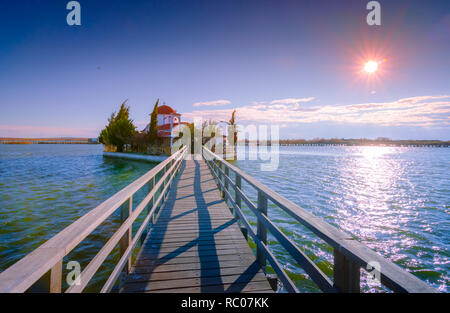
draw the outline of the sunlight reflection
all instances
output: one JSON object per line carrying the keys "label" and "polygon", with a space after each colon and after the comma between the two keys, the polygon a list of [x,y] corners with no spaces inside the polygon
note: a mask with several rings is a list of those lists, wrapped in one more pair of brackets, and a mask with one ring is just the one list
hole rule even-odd
{"label": "sunlight reflection", "polygon": [[[402,160],[401,156],[405,149],[393,147],[366,146],[354,148],[354,153],[359,156],[344,161],[340,175],[341,184],[346,190],[341,203],[337,211],[339,224],[344,230],[356,236],[358,240],[379,251],[383,251],[383,255],[400,264],[406,263],[415,268],[411,263],[411,258],[403,252],[408,250],[417,245],[417,240],[407,235],[408,224],[416,217],[413,209],[414,205],[401,201],[406,198],[405,191],[409,189],[410,183],[406,178],[405,171],[406,163]],[[371,291],[378,289],[370,287]]]}
{"label": "sunlight reflection", "polygon": [[[394,190],[403,193],[394,187],[402,180],[403,168],[402,161],[395,158],[385,158],[384,155],[401,152],[397,148],[391,147],[375,147],[369,146],[353,148],[360,157],[352,159],[343,166],[340,179],[347,190],[342,206],[339,211],[340,220],[340,224],[343,228],[359,238],[359,239],[368,243],[376,241],[378,246],[380,245],[380,240],[393,233],[395,229],[401,228],[401,224],[407,223],[410,216],[406,210],[399,206],[395,206],[396,199],[401,198],[401,194],[395,194],[390,191]],[[350,203],[353,208],[351,212],[344,210]],[[390,247],[385,247],[388,252]]]}
{"label": "sunlight reflection", "polygon": [[359,147],[360,153],[365,157],[370,160],[372,160],[380,157],[386,154],[392,153],[395,148],[376,146],[365,146],[363,147]]}

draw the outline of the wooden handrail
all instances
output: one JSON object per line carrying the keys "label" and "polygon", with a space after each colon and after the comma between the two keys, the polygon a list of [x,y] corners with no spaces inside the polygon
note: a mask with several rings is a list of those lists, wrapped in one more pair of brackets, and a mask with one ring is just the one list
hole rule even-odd
{"label": "wooden handrail", "polygon": [[[322,290],[328,292],[338,291],[345,292],[360,292],[360,268],[366,269],[370,262],[377,262],[380,266],[380,273],[381,283],[395,292],[420,292],[433,293],[438,291],[421,280],[355,240],[350,236],[318,218],[291,201],[285,198],[253,178],[238,168],[227,162],[204,146],[202,154],[215,178],[226,199],[230,201],[235,211],[257,245],[258,249],[258,258],[262,255],[268,256],[268,251],[265,241],[265,233],[267,228],[280,243],[293,257],[318,286]],[[264,205],[265,199],[269,200],[330,245],[334,250],[334,282],[332,283],[324,273],[275,225],[268,219]],[[245,202],[252,212],[256,215],[258,234],[254,234],[241,209],[241,199]],[[242,178],[258,192],[258,207],[253,203],[242,191]],[[272,266],[279,276],[279,264],[272,264],[270,256],[268,259]],[[291,285],[289,277],[285,273],[279,278]],[[236,183],[229,177],[229,170],[236,174]],[[227,187],[232,186],[235,192],[235,200],[231,195]],[[290,285],[287,290],[293,289]]]}
{"label": "wooden handrail", "polygon": [[[24,292],[28,289],[47,272],[51,270],[51,280],[50,291],[61,292],[61,279],[62,259],[90,234],[114,212],[128,200],[131,208],[131,197],[146,184],[154,179],[164,169],[164,174],[157,184],[153,184],[153,188],[102,248],[81,274],[81,284],[69,287],[68,292],[81,292],[106,258],[149,202],[153,199],[160,188],[164,187],[158,200],[153,202],[153,206],[144,222],[147,224],[156,207],[162,202],[171,182],[178,171],[188,148],[184,147],[158,165],[117,193],[83,216],[0,274],[0,293],[9,292]],[[121,270],[131,256],[132,250],[145,227],[141,228],[123,254],[119,262]],[[112,283],[108,280],[111,288],[117,277],[117,275]],[[170,164],[170,169],[166,170]],[[122,263],[123,258],[126,262]]]}
{"label": "wooden handrail", "polygon": [[[246,228],[248,232],[256,244],[259,250],[263,252],[278,275],[281,281],[288,292],[299,292],[294,283],[287,275],[283,270],[281,266],[272,253],[267,247],[266,243],[263,242],[254,232],[249,223],[247,219],[240,208],[235,201],[231,201],[232,206],[233,204],[235,216],[237,216],[241,222]],[[232,198],[229,190],[224,188],[224,186],[224,184],[220,179],[217,173],[211,166],[207,161],[207,163],[212,173],[217,180],[219,184],[223,188],[224,193],[227,198]]]}

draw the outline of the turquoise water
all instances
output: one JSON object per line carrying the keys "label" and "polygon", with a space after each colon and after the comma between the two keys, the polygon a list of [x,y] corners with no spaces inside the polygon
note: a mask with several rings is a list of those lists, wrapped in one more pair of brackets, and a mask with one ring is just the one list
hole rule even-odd
{"label": "turquoise water", "polygon": [[[236,161],[235,165],[299,205],[353,236],[386,257],[442,291],[447,291],[449,280],[450,181],[448,173],[450,166],[450,149],[442,148],[339,147],[280,147],[279,165],[276,171],[266,172],[260,171],[260,161]],[[103,201],[152,168],[151,164],[135,162],[103,159],[101,145],[0,145],[0,271],[5,269]],[[332,273],[332,251],[330,247],[293,221],[277,208],[270,205],[269,215],[328,275]],[[78,247],[64,259],[65,264],[70,260],[77,260],[84,267],[117,228],[120,215],[116,212]],[[283,249],[269,235],[269,245],[302,291],[318,291],[314,285]],[[117,248],[96,276],[87,291],[97,291],[117,260]],[[251,188],[244,184],[245,191],[255,198]],[[140,191],[133,200],[137,203],[144,195]],[[250,220],[255,224],[250,212],[246,210]],[[366,290],[379,291],[375,286]]]}
{"label": "turquoise water", "polygon": [[[102,155],[103,147],[99,145],[0,145],[0,270],[4,270],[89,211],[155,166],[149,163],[104,159]],[[72,260],[79,261],[83,269],[120,225],[120,213],[118,209],[106,222],[101,225],[71,253],[64,260],[64,264]],[[94,278],[88,291],[96,291],[118,259],[117,247]],[[143,193],[139,192],[134,198],[135,203],[143,198]]]}

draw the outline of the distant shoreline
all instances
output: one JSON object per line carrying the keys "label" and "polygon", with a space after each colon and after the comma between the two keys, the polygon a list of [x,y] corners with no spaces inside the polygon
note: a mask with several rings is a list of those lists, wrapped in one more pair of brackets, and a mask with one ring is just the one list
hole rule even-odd
{"label": "distant shoreline", "polygon": [[5,138],[0,138],[0,144],[99,144],[97,138],[17,138],[7,137],[9,138],[3,137]]}
{"label": "distant shoreline", "polygon": [[[398,146],[421,147],[450,147],[450,141],[430,140],[393,140],[382,138],[384,139],[377,139],[373,140],[369,139],[315,139],[311,140],[299,139],[280,139],[277,143],[281,146]],[[245,140],[247,141],[239,141],[238,144],[243,144],[248,145],[252,144],[261,145],[271,145],[271,141],[265,142],[251,141]]]}
{"label": "distant shoreline", "polygon": [[[281,146],[364,146],[401,146],[424,147],[450,147],[450,141],[432,140],[391,140],[386,138],[378,139],[334,139],[314,139],[310,140],[302,139],[280,139],[277,143]],[[100,144],[96,138],[19,138],[5,137],[0,139],[0,144]],[[238,141],[238,145],[271,145],[271,141],[263,142],[244,140],[246,141]]]}

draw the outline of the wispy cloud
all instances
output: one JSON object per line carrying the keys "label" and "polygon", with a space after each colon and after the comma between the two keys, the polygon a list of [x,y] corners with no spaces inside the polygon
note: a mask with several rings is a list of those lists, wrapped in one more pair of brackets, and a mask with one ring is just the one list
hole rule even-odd
{"label": "wispy cloud", "polygon": [[203,106],[219,106],[226,105],[231,103],[231,101],[227,100],[213,100],[215,101],[197,102],[193,104],[194,107]]}
{"label": "wispy cloud", "polygon": [[264,101],[253,101],[252,104],[255,105],[264,105],[268,102]]}
{"label": "wispy cloud", "polygon": [[[450,95],[439,95],[437,96],[424,96],[404,98],[389,102],[376,102],[353,104],[340,105],[300,106],[300,102],[291,101],[286,99],[272,101],[268,104],[258,103],[237,108],[237,118],[240,123],[276,123],[280,124],[293,123],[308,123],[329,122],[343,124],[367,124],[383,126],[450,126]],[[221,120],[228,119],[233,109],[219,109],[217,110],[197,110],[183,114],[183,118],[192,119],[198,115],[206,119],[216,119]],[[308,102],[312,100],[302,102]]]}
{"label": "wispy cloud", "polygon": [[305,102],[309,102],[315,99],[313,98],[315,97],[310,97],[306,98],[289,98],[274,100],[271,101],[270,104],[286,104],[284,105],[293,104],[297,104]]}

